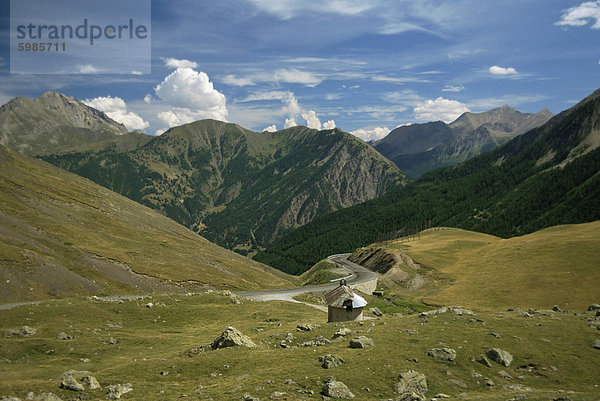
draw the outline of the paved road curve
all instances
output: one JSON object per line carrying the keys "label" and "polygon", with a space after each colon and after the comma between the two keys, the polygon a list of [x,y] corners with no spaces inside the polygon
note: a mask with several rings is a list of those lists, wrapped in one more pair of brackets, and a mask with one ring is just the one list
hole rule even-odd
{"label": "paved road curve", "polygon": [[[272,300],[295,301],[293,297],[303,293],[312,292],[318,292],[331,290],[339,285],[336,281],[335,283],[319,285],[299,287],[295,288],[264,291],[244,292],[236,292],[237,295],[248,298],[265,301]],[[347,284],[350,285],[362,283],[377,279],[377,273],[372,272],[357,264],[346,260],[350,254],[338,254],[327,258],[345,269],[353,276],[347,278]]]}
{"label": "paved road curve", "polygon": [[[248,298],[265,301],[272,300],[279,300],[297,302],[293,297],[300,294],[308,292],[318,292],[331,290],[339,285],[336,281],[335,283],[312,286],[308,286],[286,289],[271,290],[267,291],[241,292],[236,292],[237,295]],[[328,258],[339,266],[344,268],[351,276],[347,278],[347,284],[352,285],[367,282],[377,278],[377,274],[366,269],[359,265],[347,260],[347,257],[351,254],[341,254],[339,255],[333,255]],[[14,308],[20,306],[38,304],[44,301],[35,301],[31,302],[25,302],[5,304],[0,304],[0,310],[5,310]],[[149,295],[127,295],[123,296],[98,297],[98,299],[109,301],[120,299],[145,298]],[[326,311],[325,307],[310,305],[321,309]]]}

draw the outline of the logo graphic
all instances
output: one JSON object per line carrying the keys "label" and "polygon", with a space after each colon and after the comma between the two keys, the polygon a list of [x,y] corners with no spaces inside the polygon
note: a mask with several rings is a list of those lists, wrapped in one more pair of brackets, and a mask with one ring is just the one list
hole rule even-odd
{"label": "logo graphic", "polygon": [[150,74],[151,64],[151,0],[11,0],[10,9],[10,72],[16,74]]}

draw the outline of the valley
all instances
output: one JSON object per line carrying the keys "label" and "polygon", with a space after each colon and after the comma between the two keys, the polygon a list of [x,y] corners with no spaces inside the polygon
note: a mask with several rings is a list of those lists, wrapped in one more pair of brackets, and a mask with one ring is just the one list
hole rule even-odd
{"label": "valley", "polygon": [[384,237],[416,232],[424,227],[449,226],[480,232],[506,238],[522,235],[555,225],[590,222],[600,219],[600,211],[597,200],[600,196],[600,153],[597,128],[600,114],[600,91],[596,91],[578,104],[552,118],[545,124],[517,137],[492,151],[470,159],[462,163],[429,172],[401,189],[390,192],[376,199],[318,218],[280,238],[255,257],[259,261],[296,274],[305,271],[321,259],[331,254],[348,252]]}
{"label": "valley", "polygon": [[0,125],[4,131],[0,144],[42,159],[87,178],[107,188],[154,209],[220,245],[246,255],[251,255],[285,233],[310,221],[318,216],[377,197],[408,182],[407,177],[391,162],[357,138],[338,129],[320,131],[303,127],[295,127],[275,132],[253,132],[238,125],[211,120],[198,121],[173,128],[156,138],[134,132],[128,133],[105,115],[75,99],[52,91],[34,99],[16,98],[0,109]]}
{"label": "valley", "polygon": [[[598,148],[596,125],[600,100],[596,92],[581,103],[492,151],[452,166],[430,171],[414,182],[375,149],[338,129],[315,131],[302,126],[261,134],[227,123],[207,119],[178,127],[152,139],[138,133],[108,132],[85,138],[70,135],[61,116],[50,153],[42,151],[44,139],[31,119],[31,135],[22,143],[0,148],[0,303],[0,375],[0,399],[45,401],[99,399],[305,400],[335,398],[416,400],[454,398],[477,400],[596,400],[600,384],[592,374],[600,364],[600,309],[597,291],[600,229],[597,204]],[[328,323],[323,295],[343,276],[368,302],[365,321]],[[48,94],[27,107],[60,101],[80,111],[90,121],[115,128],[108,118],[61,94]],[[235,330],[239,330],[247,346],[215,347],[218,336]],[[22,98],[0,113],[0,121],[15,122]],[[465,114],[461,125],[479,117]],[[98,130],[76,127],[84,135]]]}
{"label": "valley", "polygon": [[0,0],[0,174],[0,401],[454,401],[600,401],[600,103],[599,66],[600,0],[524,1],[190,0]]}

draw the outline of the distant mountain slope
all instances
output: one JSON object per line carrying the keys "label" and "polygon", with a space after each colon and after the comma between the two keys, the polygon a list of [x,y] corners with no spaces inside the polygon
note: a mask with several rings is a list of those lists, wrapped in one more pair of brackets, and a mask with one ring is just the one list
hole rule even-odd
{"label": "distant mountain slope", "polygon": [[406,182],[406,178],[395,165],[358,139],[337,129],[320,131],[302,127],[296,127],[272,133],[267,132],[259,133],[247,130],[237,125],[210,120],[204,120],[171,129],[162,135],[129,152],[119,152],[109,149],[46,156],[45,160],[90,179],[106,187],[160,211],[168,216],[223,246],[245,253],[250,253],[267,244],[290,229],[306,223],[318,216],[377,197]]}
{"label": "distant mountain slope", "polygon": [[431,171],[401,190],[395,191],[374,200],[322,217],[274,242],[266,251],[254,258],[288,272],[299,273],[329,254],[352,251],[356,248],[376,241],[381,235],[398,230],[413,230],[424,225],[457,227],[507,237],[529,233],[552,225],[588,222],[600,219],[600,128],[600,89],[572,108],[559,114],[542,126],[517,137],[495,150],[454,166]]}
{"label": "distant mountain slope", "polygon": [[0,302],[41,299],[53,296],[124,294],[206,288],[237,289],[256,289],[288,286],[292,284],[285,275],[266,266],[215,245],[162,215],[74,174],[0,146],[0,278]]}
{"label": "distant mountain slope", "polygon": [[38,155],[62,152],[75,149],[89,148],[93,143],[96,148],[102,143],[105,147],[108,141],[119,143],[119,148],[137,146],[149,137],[138,133],[129,134],[125,126],[111,119],[104,113],[88,106],[78,100],[56,92],[48,92],[32,100],[24,97],[17,97],[0,107],[0,144],[26,154],[33,155]]}
{"label": "distant mountain slope", "polygon": [[515,137],[543,124],[552,117],[552,113],[545,109],[536,114],[522,113],[512,109],[508,105],[481,113],[465,113],[449,125],[440,121],[399,127],[394,130],[386,137],[374,144],[375,148],[386,157],[391,160],[403,171],[412,177],[419,177],[427,171],[437,168],[458,163],[485,152],[489,151]]}

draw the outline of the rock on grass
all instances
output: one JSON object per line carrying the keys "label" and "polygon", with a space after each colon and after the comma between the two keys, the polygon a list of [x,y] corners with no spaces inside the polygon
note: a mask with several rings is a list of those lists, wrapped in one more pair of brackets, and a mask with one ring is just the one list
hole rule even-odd
{"label": "rock on grass", "polygon": [[427,351],[427,355],[437,360],[448,361],[454,361],[456,358],[456,351],[453,349],[443,347],[445,348],[434,348]]}
{"label": "rock on grass", "polygon": [[321,366],[326,369],[334,368],[342,365],[342,364],[346,362],[341,358],[336,357],[330,354],[329,355],[323,356],[318,357],[319,362],[323,363],[322,364]]}
{"label": "rock on grass", "polygon": [[216,349],[234,346],[244,346],[250,348],[256,347],[256,344],[247,336],[243,334],[238,330],[230,326],[222,333],[222,334],[213,341],[210,345],[212,349]]}
{"label": "rock on grass", "polygon": [[488,358],[495,362],[507,367],[511,364],[513,360],[513,356],[508,352],[497,348],[492,349],[487,351],[486,354]]}
{"label": "rock on grass", "polygon": [[350,348],[365,348],[369,346],[374,346],[374,344],[373,340],[367,337],[363,336],[359,336],[351,340],[349,344]]}
{"label": "rock on grass", "polygon": [[118,384],[109,386],[107,394],[106,399],[111,400],[119,400],[122,395],[127,393],[133,391],[133,387],[131,383],[128,383],[124,384]]}
{"label": "rock on grass", "polygon": [[345,399],[350,399],[355,397],[355,396],[342,381],[333,380],[326,383],[321,392],[325,396],[334,398]]}
{"label": "rock on grass", "polygon": [[424,394],[428,391],[428,387],[425,375],[413,370],[409,370],[400,374],[399,381],[396,385],[396,390],[400,395],[409,394],[415,394],[419,395]]}
{"label": "rock on grass", "polygon": [[352,331],[349,329],[344,327],[339,329],[333,334],[332,339],[336,339],[342,337],[348,336],[348,335],[352,334]]}

